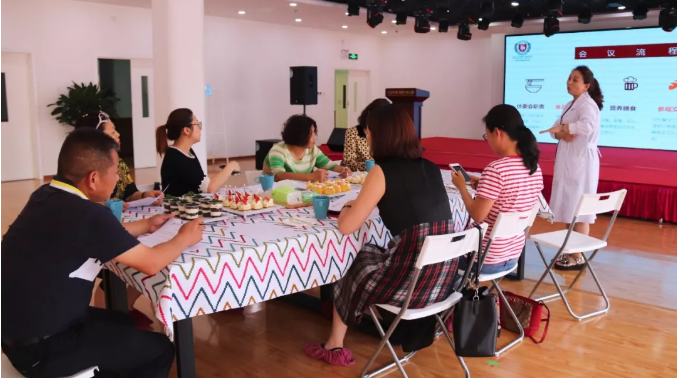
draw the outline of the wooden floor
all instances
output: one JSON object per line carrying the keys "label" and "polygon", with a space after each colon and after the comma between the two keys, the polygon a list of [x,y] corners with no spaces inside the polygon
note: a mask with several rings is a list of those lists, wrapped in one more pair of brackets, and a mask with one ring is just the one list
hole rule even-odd
{"label": "wooden floor", "polygon": [[[612,307],[607,315],[583,322],[573,321],[560,301],[548,302],[553,316],[545,344],[537,345],[527,339],[519,346],[499,358],[466,358],[472,377],[677,377],[677,264],[677,225],[626,219],[619,219],[609,240],[609,248],[601,252],[595,260],[596,270],[612,301]],[[257,312],[247,311],[243,314],[228,312],[194,318],[196,363],[199,377],[358,377],[362,367],[376,346],[378,340],[357,332],[349,332],[345,345],[352,350],[357,362],[354,367],[338,368],[305,357],[302,350],[305,342],[324,341],[330,326],[329,320],[279,301],[269,301]],[[463,373],[445,339],[440,339],[431,347],[421,351],[405,367],[410,377],[462,377]],[[36,181],[2,183],[2,233],[16,217],[30,194],[40,183]],[[502,283],[502,289],[527,295],[544,268],[532,243],[527,248],[526,276],[532,280]],[[580,289],[569,295],[575,309],[586,310],[602,306],[601,298],[589,292],[594,288],[591,277],[584,277]],[[137,183],[152,183],[155,173],[153,169],[136,171]],[[531,233],[545,232],[563,227],[538,220]],[[592,235],[602,236],[609,219],[603,216],[592,229]],[[143,298],[137,302],[137,308],[151,315],[148,301]],[[390,363],[388,354],[383,352],[376,365]],[[241,186],[245,178],[236,176],[228,184]],[[243,171],[253,169],[253,161],[243,161]],[[504,332],[499,344],[507,343],[512,334]],[[558,275],[562,281],[571,280],[572,274]],[[553,290],[552,286],[547,285],[542,288],[543,293]],[[389,377],[400,377],[399,373],[392,372]],[[156,322],[153,327],[159,331],[160,323]],[[555,251],[545,251],[550,257]]]}

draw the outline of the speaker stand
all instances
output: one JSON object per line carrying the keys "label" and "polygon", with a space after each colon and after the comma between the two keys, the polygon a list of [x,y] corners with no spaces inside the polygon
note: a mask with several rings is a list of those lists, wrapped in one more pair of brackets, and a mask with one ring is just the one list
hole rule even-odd
{"label": "speaker stand", "polygon": [[307,105],[303,104],[303,114],[305,117],[306,113],[306,106]]}

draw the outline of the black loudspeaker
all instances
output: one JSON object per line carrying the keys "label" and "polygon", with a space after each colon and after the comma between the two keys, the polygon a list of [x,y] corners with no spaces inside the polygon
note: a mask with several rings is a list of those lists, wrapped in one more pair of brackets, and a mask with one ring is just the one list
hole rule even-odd
{"label": "black loudspeaker", "polygon": [[282,141],[279,139],[269,139],[265,140],[255,140],[255,170],[262,170],[263,168],[264,161],[268,153],[271,149],[275,143]]}
{"label": "black loudspeaker", "polygon": [[344,152],[345,134],[347,129],[343,128],[334,128],[327,142],[328,147],[335,152]]}
{"label": "black loudspeaker", "polygon": [[304,66],[300,67],[290,67],[290,103],[293,105],[316,105],[318,92],[317,87],[317,67],[309,67]]}

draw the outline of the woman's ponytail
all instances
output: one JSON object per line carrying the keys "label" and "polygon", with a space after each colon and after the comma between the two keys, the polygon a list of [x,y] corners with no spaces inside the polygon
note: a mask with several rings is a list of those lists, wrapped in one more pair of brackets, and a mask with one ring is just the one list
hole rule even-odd
{"label": "woman's ponytail", "polygon": [[518,151],[523,161],[524,165],[532,175],[538,168],[538,164],[540,153],[536,139],[533,133],[525,126],[520,113],[515,107],[505,104],[501,104],[493,107],[486,115],[483,120],[487,129],[492,132],[498,128],[508,135],[511,140],[516,142]]}
{"label": "woman's ponytail", "polygon": [[156,128],[156,150],[159,155],[162,156],[164,155],[168,147],[167,126],[163,125]]}
{"label": "woman's ponytail", "polygon": [[536,139],[532,131],[523,125],[517,130],[517,146],[523,161],[524,165],[532,175],[537,170],[540,153]]}
{"label": "woman's ponytail", "polygon": [[588,90],[588,93],[590,96],[595,102],[601,111],[603,107],[603,94],[602,94],[600,86],[596,78],[593,77],[591,81],[590,86]]}

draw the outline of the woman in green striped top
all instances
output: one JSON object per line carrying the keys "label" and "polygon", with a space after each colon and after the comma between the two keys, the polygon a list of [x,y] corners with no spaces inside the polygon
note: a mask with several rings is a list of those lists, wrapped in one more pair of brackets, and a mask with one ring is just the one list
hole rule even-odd
{"label": "woman in green striped top", "polygon": [[328,177],[328,170],[340,173],[343,178],[351,174],[350,169],[341,166],[331,161],[315,144],[317,132],[316,122],[311,118],[304,115],[294,115],[286,121],[282,134],[283,142],[276,143],[266,156],[262,173],[275,175],[275,181],[288,179],[302,181],[325,181]]}

